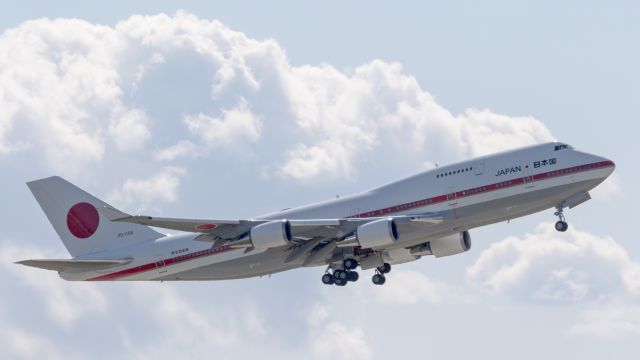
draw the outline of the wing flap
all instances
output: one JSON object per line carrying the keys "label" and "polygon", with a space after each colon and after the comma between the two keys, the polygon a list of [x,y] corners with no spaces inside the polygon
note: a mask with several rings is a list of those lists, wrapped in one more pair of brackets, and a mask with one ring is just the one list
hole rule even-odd
{"label": "wing flap", "polygon": [[131,263],[132,259],[108,260],[84,260],[62,259],[30,259],[16,262],[17,264],[60,272],[71,271],[84,271],[99,270]]}

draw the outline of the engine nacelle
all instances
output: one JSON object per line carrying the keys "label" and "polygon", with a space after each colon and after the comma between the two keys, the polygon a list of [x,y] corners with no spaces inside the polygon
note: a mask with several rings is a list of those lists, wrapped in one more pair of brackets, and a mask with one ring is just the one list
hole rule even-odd
{"label": "engine nacelle", "polygon": [[471,247],[471,238],[468,231],[464,231],[459,233],[450,235],[439,239],[434,240],[422,245],[411,249],[410,253],[414,255],[433,255],[436,257],[440,257],[453,255],[468,251]]}
{"label": "engine nacelle", "polygon": [[403,248],[397,248],[387,251],[384,257],[387,263],[392,264],[400,264],[417,260],[421,257],[421,256],[412,254],[409,249]]}
{"label": "engine nacelle", "polygon": [[388,218],[386,219],[379,219],[359,226],[356,231],[356,238],[359,245],[364,248],[378,248],[390,245],[397,241],[399,237],[397,227],[392,218]]}
{"label": "engine nacelle", "polygon": [[252,227],[250,231],[250,240],[253,247],[262,249],[278,247],[288,245],[292,239],[292,235],[290,223],[286,220],[275,220]]}

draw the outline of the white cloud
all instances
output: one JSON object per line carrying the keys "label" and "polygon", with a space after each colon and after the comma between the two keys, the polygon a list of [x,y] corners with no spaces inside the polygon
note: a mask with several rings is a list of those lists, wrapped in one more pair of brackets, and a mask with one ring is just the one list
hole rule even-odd
{"label": "white cloud", "polygon": [[58,351],[53,343],[43,335],[31,333],[19,328],[5,328],[0,330],[0,344],[2,347],[3,351],[15,359],[39,359],[43,358],[52,359],[65,359],[76,358],[71,354],[62,354]]}
{"label": "white cloud", "polygon": [[327,142],[327,143],[309,147],[303,144],[299,144],[287,154],[289,158],[286,164],[282,165],[281,169],[281,173],[294,179],[303,180],[314,178],[321,178],[324,176],[340,175],[348,177],[352,177],[351,160],[351,153],[343,144]]}
{"label": "white cloud", "polygon": [[126,180],[120,189],[114,191],[108,196],[109,202],[116,204],[124,208],[128,207],[132,205],[140,207],[136,210],[141,210],[146,207],[155,205],[158,203],[170,203],[176,201],[178,188],[180,183],[180,179],[185,173],[184,169],[172,166],[168,166],[161,171],[146,178],[138,178]]}
{"label": "white cloud", "polygon": [[189,156],[194,157],[199,155],[198,146],[191,142],[186,140],[181,140],[175,144],[163,149],[155,154],[155,158],[162,161],[170,161],[180,157]]}
{"label": "white cloud", "polygon": [[262,123],[249,109],[245,101],[242,101],[238,106],[229,110],[223,110],[223,115],[220,119],[203,114],[199,114],[196,116],[187,116],[183,120],[192,134],[204,140],[208,145],[216,147],[228,147],[240,141],[255,142],[260,138],[261,133]]}
{"label": "white cloud", "polygon": [[333,181],[356,177],[373,163],[382,168],[391,164],[398,166],[397,153],[408,163],[443,162],[552,139],[550,132],[542,123],[530,117],[511,117],[484,110],[470,109],[457,116],[444,109],[413,77],[404,73],[400,64],[374,60],[349,71],[341,71],[329,65],[290,65],[284,50],[273,40],[255,40],[216,21],[208,21],[183,12],[174,15],[134,16],[111,27],[70,19],[40,19],[24,23],[3,33],[0,39],[0,83],[0,156],[28,151],[46,158],[46,165],[62,174],[86,173],[88,167],[122,160],[121,156],[144,158],[144,152],[131,152],[146,144],[161,150],[155,158],[164,161],[201,155],[220,158],[216,152],[206,151],[212,147],[225,148],[243,145],[236,155],[256,154],[263,166],[286,177],[302,181]]}
{"label": "white cloud", "polygon": [[109,28],[95,25],[79,20],[39,20],[29,22],[5,32],[0,36],[0,47],[4,50],[0,55],[0,87],[3,93],[0,102],[4,115],[0,119],[0,148],[7,150],[29,144],[30,148],[41,149],[52,167],[59,171],[74,172],[76,166],[101,160],[105,151],[104,138],[100,129],[100,122],[106,119],[107,109],[119,107],[118,97],[121,92],[117,85],[118,75],[112,65],[117,55],[118,40]]}
{"label": "white cloud", "polygon": [[534,233],[525,234],[524,238],[510,237],[492,245],[481,253],[477,260],[467,270],[467,276],[471,283],[493,294],[502,294],[521,300],[548,303],[574,303],[588,301],[597,301],[622,294],[629,296],[640,295],[639,264],[631,260],[627,251],[611,238],[598,236],[571,228],[565,233],[557,233],[551,223],[541,223]]}
{"label": "white cloud", "polygon": [[320,174],[327,176],[350,176],[353,169],[358,167],[357,161],[370,153],[382,157],[387,153],[419,154],[417,159],[452,161],[468,156],[475,156],[535,143],[552,140],[552,135],[542,123],[531,117],[512,117],[496,114],[488,110],[471,109],[458,116],[454,116],[436,102],[434,98],[420,87],[414,77],[404,74],[399,64],[376,60],[356,68],[352,75],[343,73],[330,66],[305,66],[294,68],[284,74],[285,88],[299,127],[314,140],[310,143],[298,143],[288,154],[288,159],[281,169],[284,174],[299,179],[315,178]]}
{"label": "white cloud", "polygon": [[570,335],[579,336],[584,336],[608,339],[618,339],[633,336],[640,336],[640,307],[637,303],[633,304],[616,302],[612,302],[607,304],[599,304],[592,306],[581,314],[577,322],[568,331]]}
{"label": "white cloud", "polygon": [[151,137],[151,133],[148,127],[149,120],[143,110],[133,109],[117,115],[110,120],[108,131],[119,150],[125,151],[138,149],[142,147],[147,140]]}
{"label": "white cloud", "polygon": [[371,289],[373,297],[379,302],[386,304],[406,305],[422,303],[427,304],[441,304],[464,303],[470,303],[474,301],[474,296],[471,294],[465,294],[461,289],[430,278],[416,271],[395,269],[391,279],[382,287],[378,287]]}
{"label": "white cloud", "polygon": [[310,328],[310,337],[312,353],[313,357],[319,359],[368,359],[372,358],[372,353],[370,347],[366,341],[364,331],[357,326],[349,327],[337,321],[332,320],[328,309],[322,305],[316,305],[311,311],[308,317],[308,321]]}
{"label": "white cloud", "polygon": [[[211,313],[191,303],[173,289],[161,287],[157,284],[150,284],[143,289],[135,289],[135,295],[140,304],[150,304],[149,310],[153,317],[160,325],[169,332],[166,337],[178,343],[187,343],[204,342],[209,345],[223,345],[236,344],[240,339],[239,335],[232,329],[224,325],[229,321],[222,316],[218,318]],[[197,339],[191,338],[194,334],[198,334]]]}
{"label": "white cloud", "polygon": [[97,313],[102,315],[105,311],[107,303],[105,297],[95,284],[89,283],[73,283],[62,281],[55,272],[32,268],[14,264],[16,261],[28,259],[55,258],[65,257],[67,256],[54,256],[44,253],[38,249],[32,248],[18,247],[9,243],[3,243],[0,249],[0,265],[16,280],[32,291],[43,300],[46,306],[48,316],[60,326],[69,329],[84,316]]}
{"label": "white cloud", "polygon": [[622,185],[621,180],[619,174],[614,172],[597,187],[591,191],[592,198],[596,200],[608,201],[614,199],[622,194]]}

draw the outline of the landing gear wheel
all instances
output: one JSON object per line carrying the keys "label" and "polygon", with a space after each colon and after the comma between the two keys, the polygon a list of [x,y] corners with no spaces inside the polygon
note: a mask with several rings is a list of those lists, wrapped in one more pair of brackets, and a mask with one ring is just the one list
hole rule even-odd
{"label": "landing gear wheel", "polygon": [[336,281],[339,280],[348,281],[348,275],[347,271],[343,270],[335,270],[333,273],[333,275]]}
{"label": "landing gear wheel", "polygon": [[381,266],[377,267],[377,269],[380,273],[385,274],[390,272],[391,270],[391,265],[387,263],[385,263]]}
{"label": "landing gear wheel", "polygon": [[335,281],[335,285],[340,286],[345,286],[347,282],[347,280],[337,279]]}
{"label": "landing gear wheel", "polygon": [[567,231],[568,227],[568,224],[564,221],[559,221],[555,223],[555,229],[560,232],[564,232]]}
{"label": "landing gear wheel", "polygon": [[373,274],[372,280],[373,284],[378,285],[382,285],[386,282],[386,278],[381,274],[375,274],[374,276]]}
{"label": "landing gear wheel", "polygon": [[352,258],[348,258],[343,261],[343,265],[345,269],[350,270],[351,270],[355,269],[358,265],[358,261]]}
{"label": "landing gear wheel", "polygon": [[348,274],[348,281],[355,282],[359,279],[359,273],[355,271],[349,271]]}
{"label": "landing gear wheel", "polygon": [[323,284],[329,285],[334,284],[335,280],[334,276],[328,273],[327,273],[322,276],[322,280]]}

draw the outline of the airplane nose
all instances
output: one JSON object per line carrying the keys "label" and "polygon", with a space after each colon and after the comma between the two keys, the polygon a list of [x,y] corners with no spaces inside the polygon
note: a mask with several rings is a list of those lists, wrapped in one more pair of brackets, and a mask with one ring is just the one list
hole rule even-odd
{"label": "airplane nose", "polygon": [[605,177],[608,177],[615,170],[616,164],[611,160],[607,158],[599,156],[593,156],[597,159],[594,160],[598,163],[599,163],[599,167],[608,169],[607,173],[606,173]]}
{"label": "airplane nose", "polygon": [[613,161],[607,158],[601,156],[583,152],[579,152],[587,162],[592,164],[596,166],[596,168],[603,170],[607,170],[603,174],[603,178],[606,178],[611,175],[615,169],[616,165]]}
{"label": "airplane nose", "polygon": [[598,161],[604,165],[605,166],[611,167],[612,169],[616,166],[614,162],[611,160],[603,157],[597,156]]}

